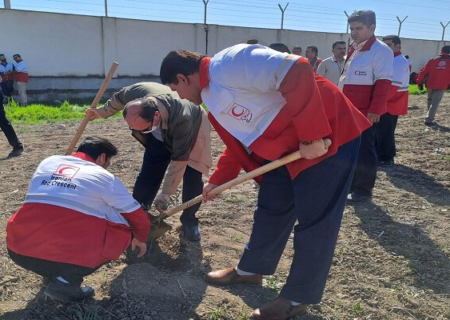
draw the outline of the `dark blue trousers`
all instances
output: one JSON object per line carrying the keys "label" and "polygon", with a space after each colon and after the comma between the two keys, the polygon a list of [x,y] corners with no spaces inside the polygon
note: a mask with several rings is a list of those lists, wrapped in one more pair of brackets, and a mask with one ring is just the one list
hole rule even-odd
{"label": "dark blue trousers", "polygon": [[377,155],[378,161],[385,161],[387,162],[393,160],[396,154],[395,137],[395,131],[398,119],[398,115],[393,115],[386,113],[380,117],[380,120],[376,127],[376,145]]}
{"label": "dark blue trousers", "polygon": [[[157,140],[152,134],[148,134],[147,137],[146,147],[143,159],[141,170],[136,180],[133,191],[133,197],[140,203],[146,207],[150,208],[162,183],[166,170],[171,160],[171,153],[162,141]],[[182,202],[186,202],[201,194],[203,189],[202,173],[187,165],[183,180]],[[198,220],[195,215],[200,207],[200,203],[183,211],[180,220],[184,225],[198,225]]]}
{"label": "dark blue trousers", "polygon": [[292,230],[294,227],[294,255],[289,275],[280,295],[289,300],[307,304],[316,304],[321,300],[332,260],[347,196],[355,169],[360,142],[358,138],[340,147],[337,154],[302,172],[292,181],[285,166],[265,174],[260,189],[251,236],[238,265],[241,270],[265,275],[269,275],[274,273]]}
{"label": "dark blue trousers", "polygon": [[361,136],[361,145],[359,151],[358,159],[353,181],[351,187],[351,192],[355,192],[367,196],[372,196],[372,191],[374,187],[376,178],[378,162],[376,147],[376,137],[377,125],[375,124],[364,131]]}
{"label": "dark blue trousers", "polygon": [[10,122],[6,117],[3,101],[4,98],[2,93],[0,90],[0,129],[2,130],[6,137],[9,143],[12,147],[21,147],[22,145],[17,136],[15,131]]}

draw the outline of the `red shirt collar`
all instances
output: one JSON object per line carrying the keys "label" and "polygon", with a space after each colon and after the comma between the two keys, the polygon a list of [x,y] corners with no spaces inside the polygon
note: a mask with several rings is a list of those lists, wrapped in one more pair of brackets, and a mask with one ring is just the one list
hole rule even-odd
{"label": "red shirt collar", "polygon": [[399,52],[394,53],[394,57],[396,57],[402,54],[401,51],[397,51]]}
{"label": "red shirt collar", "polygon": [[369,51],[371,47],[375,42],[378,39],[374,36],[376,35],[374,35],[370,37],[361,49],[360,51]]}
{"label": "red shirt collar", "polygon": [[200,85],[202,90],[206,87],[208,86],[210,80],[209,77],[209,67],[211,58],[209,57],[204,57],[200,59],[199,71]]}
{"label": "red shirt collar", "polygon": [[95,163],[95,160],[90,156],[82,152],[77,152],[71,155],[77,158],[81,158],[79,159],[85,160],[90,162]]}

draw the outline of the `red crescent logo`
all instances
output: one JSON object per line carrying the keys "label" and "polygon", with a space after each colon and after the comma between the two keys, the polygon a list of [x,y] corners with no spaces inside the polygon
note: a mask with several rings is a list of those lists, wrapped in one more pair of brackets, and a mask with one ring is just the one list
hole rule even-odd
{"label": "red crescent logo", "polygon": [[66,170],[73,170],[71,171],[75,170],[71,167],[63,167],[59,169],[58,172],[59,174],[64,175],[65,175],[64,172]]}
{"label": "red crescent logo", "polygon": [[242,115],[245,111],[242,107],[241,110],[243,110],[239,113],[236,113],[235,110],[240,107],[236,106],[231,110],[232,112],[232,114],[233,116],[238,118],[238,117],[242,116]]}

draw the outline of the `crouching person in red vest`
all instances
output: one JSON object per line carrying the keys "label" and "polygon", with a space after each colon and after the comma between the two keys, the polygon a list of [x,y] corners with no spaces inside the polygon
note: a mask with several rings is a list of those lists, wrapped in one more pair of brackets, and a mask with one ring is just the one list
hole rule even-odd
{"label": "crouching person in red vest", "polygon": [[105,139],[94,137],[87,137],[80,145],[76,153],[69,156],[51,156],[40,163],[31,180],[24,204],[9,220],[7,226],[7,246],[10,257],[17,264],[44,277],[45,295],[57,300],[71,302],[94,296],[94,288],[81,285],[84,276],[91,274],[104,264],[119,257],[124,250],[131,244],[133,249],[140,248],[139,257],[146,253],[146,241],[151,226],[147,215],[133,198],[120,180],[106,170],[117,151],[116,147]]}

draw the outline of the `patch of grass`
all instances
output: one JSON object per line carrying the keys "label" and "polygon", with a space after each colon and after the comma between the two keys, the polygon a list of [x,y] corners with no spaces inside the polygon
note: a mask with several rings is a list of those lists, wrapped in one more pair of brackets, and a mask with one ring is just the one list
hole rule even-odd
{"label": "patch of grass", "polygon": [[[6,117],[14,124],[18,123],[25,124],[37,124],[67,121],[80,120],[84,118],[86,109],[90,107],[89,105],[83,105],[71,104],[67,101],[65,101],[59,106],[50,106],[42,104],[31,104],[26,107],[22,107],[13,100],[5,106]],[[113,118],[121,117],[122,112],[120,112],[112,117]]]}
{"label": "patch of grass", "polygon": [[409,87],[409,94],[412,95],[421,95],[426,93],[427,91],[425,87],[424,90],[419,90],[417,85],[415,84],[410,84]]}
{"label": "patch of grass", "polygon": [[243,235],[238,234],[240,235],[235,235],[231,237],[232,240],[236,242],[242,243],[244,239]]}
{"label": "patch of grass", "polygon": [[361,306],[361,303],[359,302],[357,303],[353,306],[353,311],[355,314],[359,316],[363,314],[363,310]]}

